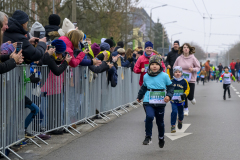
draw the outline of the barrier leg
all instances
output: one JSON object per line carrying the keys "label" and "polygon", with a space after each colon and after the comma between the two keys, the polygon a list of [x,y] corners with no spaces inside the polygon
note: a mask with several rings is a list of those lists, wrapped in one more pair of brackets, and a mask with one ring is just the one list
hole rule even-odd
{"label": "barrier leg", "polygon": [[111,112],[117,116],[118,118],[120,115],[112,109]]}
{"label": "barrier leg", "polygon": [[41,141],[47,145],[50,145],[48,143],[37,136],[35,136],[37,139]]}
{"label": "barrier leg", "polygon": [[87,119],[88,121],[93,124],[97,126],[98,126],[96,123],[88,118]]}
{"label": "barrier leg", "polygon": [[[5,154],[0,151],[0,154],[6,158],[6,159],[10,160],[12,160],[5,155]],[[15,152],[14,151],[14,153],[15,153]],[[19,158],[20,158],[20,157],[19,156]],[[21,157],[21,159],[22,159],[22,158]]]}
{"label": "barrier leg", "polygon": [[107,118],[103,117],[99,112],[98,116],[100,116],[103,120],[107,121]]}
{"label": "barrier leg", "polygon": [[87,120],[87,118],[84,119],[86,123],[87,123],[93,127],[96,127],[94,125]]}
{"label": "barrier leg", "polygon": [[139,108],[135,106],[131,103],[129,103],[130,106],[136,109],[137,108]]}
{"label": "barrier leg", "polygon": [[127,113],[130,111],[122,105],[121,108],[122,109]]}
{"label": "barrier leg", "polygon": [[75,136],[72,132],[68,130],[69,129],[64,126],[63,128],[72,135]]}
{"label": "barrier leg", "polygon": [[7,148],[8,150],[18,157],[18,158],[23,159],[22,157],[15,152],[10,148]]}
{"label": "barrier leg", "polygon": [[121,116],[122,116],[121,112],[120,114],[116,109],[113,109],[115,112]]}
{"label": "barrier leg", "polygon": [[81,133],[70,125],[67,127],[69,127],[75,131],[76,132],[80,134],[81,134]]}
{"label": "barrier leg", "polygon": [[101,113],[103,116],[110,120],[110,118],[103,113]]}
{"label": "barrier leg", "polygon": [[41,148],[41,146],[35,142],[32,138],[28,138],[28,140],[29,140],[34,143],[34,144],[40,148]]}

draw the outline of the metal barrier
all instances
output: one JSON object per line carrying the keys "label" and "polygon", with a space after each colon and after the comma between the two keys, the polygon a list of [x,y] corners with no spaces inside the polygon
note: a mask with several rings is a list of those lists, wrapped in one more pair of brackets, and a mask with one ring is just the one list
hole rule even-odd
{"label": "metal barrier", "polygon": [[[47,145],[49,144],[37,136],[38,135],[60,129],[63,129],[73,135],[75,134],[69,131],[70,127],[76,132],[80,134],[79,131],[72,127],[73,124],[77,124],[80,122],[85,122],[94,127],[98,125],[90,118],[98,116],[106,121],[110,119],[107,115],[107,113],[112,113],[119,117],[122,115],[119,111],[119,108],[126,112],[129,112],[128,107],[138,108],[132,104],[135,100],[139,89],[138,81],[140,76],[133,73],[130,68],[123,68],[119,67],[117,71],[118,75],[118,83],[116,87],[112,88],[107,79],[107,71],[100,74],[95,74],[86,67],[79,66],[75,68],[68,68],[61,74],[57,76],[46,66],[32,66],[32,70],[37,70],[32,77],[30,71],[30,66],[26,65],[21,65],[7,73],[0,75],[0,98],[0,116],[1,114],[0,123],[0,154],[9,159],[5,154],[6,149],[11,152],[21,159],[24,159],[13,151],[10,147],[15,144],[17,144],[26,139],[41,148],[39,141]],[[25,96],[27,97],[38,107],[34,109],[25,104]],[[34,137],[25,137],[25,130],[34,135]],[[29,76],[38,80],[36,83],[30,83]],[[32,119],[31,123],[26,129],[27,119]]]}

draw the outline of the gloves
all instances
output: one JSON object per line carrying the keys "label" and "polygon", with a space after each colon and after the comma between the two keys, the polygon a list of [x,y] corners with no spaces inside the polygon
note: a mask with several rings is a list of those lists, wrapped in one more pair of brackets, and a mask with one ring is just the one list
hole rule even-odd
{"label": "gloves", "polygon": [[182,94],[184,95],[181,95],[181,99],[182,101],[185,100],[186,96],[186,94]]}
{"label": "gloves", "polygon": [[40,80],[40,78],[35,78],[35,74],[33,74],[29,77],[32,84],[33,83],[38,83]]}
{"label": "gloves", "polygon": [[222,82],[222,80],[219,81]]}
{"label": "gloves", "polygon": [[132,58],[128,58],[128,60],[130,63],[133,62],[134,59]]}

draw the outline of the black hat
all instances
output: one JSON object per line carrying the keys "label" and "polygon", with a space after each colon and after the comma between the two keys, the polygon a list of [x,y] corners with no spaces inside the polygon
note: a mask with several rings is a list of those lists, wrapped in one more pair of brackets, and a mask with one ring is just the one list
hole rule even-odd
{"label": "black hat", "polygon": [[121,47],[122,49],[124,47],[124,43],[122,41],[118,41],[120,42],[117,42],[117,46]]}
{"label": "black hat", "polygon": [[51,14],[49,17],[49,25],[54,25],[59,26],[60,24],[61,18],[56,14]]}
{"label": "black hat", "polygon": [[110,49],[112,47],[114,47],[114,43],[113,43],[112,39],[106,39],[104,42],[108,43],[110,45]]}
{"label": "black hat", "polygon": [[177,41],[174,41],[174,43],[178,43],[178,46],[179,44],[180,46],[179,41],[175,40]]}
{"label": "black hat", "polygon": [[29,17],[25,12],[20,10],[17,10],[13,13],[12,18],[14,19],[20,23],[20,24],[24,24],[29,21]]}
{"label": "black hat", "polygon": [[139,53],[137,54],[143,55],[143,50],[141,50],[137,52]]}
{"label": "black hat", "polygon": [[229,69],[226,65],[224,68],[225,70],[226,68]]}

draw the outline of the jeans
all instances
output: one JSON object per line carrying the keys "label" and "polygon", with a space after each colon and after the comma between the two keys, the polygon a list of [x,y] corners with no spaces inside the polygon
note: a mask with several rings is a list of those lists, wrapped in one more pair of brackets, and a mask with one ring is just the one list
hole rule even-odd
{"label": "jeans", "polygon": [[31,111],[27,117],[26,116],[25,123],[25,128],[26,130],[34,118],[38,113],[39,111],[39,107],[33,103],[30,105],[26,105],[25,107],[30,109]]}
{"label": "jeans", "polygon": [[183,105],[174,103],[172,103],[172,107],[171,120],[171,125],[175,125],[176,123],[177,115],[177,113],[179,117],[179,121],[182,121],[184,117],[183,110],[184,106],[183,108]]}
{"label": "jeans", "polygon": [[158,133],[159,137],[164,137],[165,128],[164,123],[164,118],[165,108],[160,107],[156,107],[148,106],[149,105],[145,106],[146,112],[146,117],[145,128],[146,136],[150,136],[150,137],[152,136],[152,132],[153,124],[154,117],[156,117],[156,123],[158,127]]}
{"label": "jeans", "polygon": [[230,97],[230,85],[232,84],[223,84],[224,93],[224,97],[226,96],[226,92],[228,89],[228,94]]}

